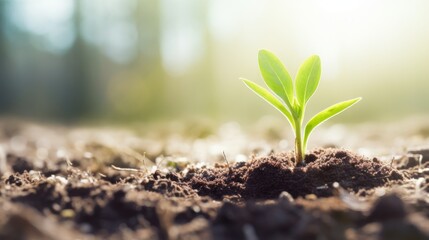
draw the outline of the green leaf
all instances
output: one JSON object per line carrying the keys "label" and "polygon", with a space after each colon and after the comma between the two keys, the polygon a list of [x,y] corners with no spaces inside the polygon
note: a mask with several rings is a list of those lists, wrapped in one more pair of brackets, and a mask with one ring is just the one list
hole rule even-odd
{"label": "green leaf", "polygon": [[359,98],[357,98],[341,102],[333,105],[325,109],[314,116],[307,124],[305,128],[304,137],[304,149],[305,149],[307,142],[309,136],[313,129],[325,121],[350,107],[357,102],[361,100],[360,96]]}
{"label": "green leaf", "polygon": [[313,94],[317,88],[320,79],[321,73],[321,63],[320,59],[317,55],[313,55],[306,60],[301,66],[297,74],[296,81],[296,95],[299,103],[301,107],[304,107],[309,99]]}
{"label": "green leaf", "polygon": [[258,60],[261,73],[265,82],[270,89],[285,102],[289,109],[292,109],[292,104],[294,95],[293,84],[291,77],[282,63],[273,53],[267,50],[260,50],[258,56]]}
{"label": "green leaf", "polygon": [[267,90],[255,83],[246,79],[241,78],[241,79],[246,85],[248,87],[259,96],[270,104],[283,114],[288,120],[292,127],[293,128],[294,127],[294,123],[292,115],[286,108],[282,103],[280,100],[279,100],[274,96]]}

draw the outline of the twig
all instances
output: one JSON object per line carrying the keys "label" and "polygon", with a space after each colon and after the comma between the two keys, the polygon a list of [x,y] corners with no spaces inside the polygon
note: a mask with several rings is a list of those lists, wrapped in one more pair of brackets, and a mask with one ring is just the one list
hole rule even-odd
{"label": "twig", "polygon": [[137,172],[141,172],[141,170],[132,168],[121,168],[114,165],[111,165],[111,166],[114,170],[121,171]]}
{"label": "twig", "polygon": [[227,164],[229,171],[230,175],[232,172],[232,170],[226,156],[225,152],[223,150],[222,154],[223,152],[223,157],[225,161]]}

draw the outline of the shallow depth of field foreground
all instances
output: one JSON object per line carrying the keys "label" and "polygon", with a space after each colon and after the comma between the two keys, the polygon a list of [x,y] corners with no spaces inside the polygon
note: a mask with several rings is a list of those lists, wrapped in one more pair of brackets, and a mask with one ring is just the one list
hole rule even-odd
{"label": "shallow depth of field foreground", "polygon": [[[319,129],[324,134],[316,134],[314,140],[319,148],[313,149],[306,154],[306,165],[295,167],[289,141],[280,139],[272,132],[283,132],[277,121],[271,122],[271,128],[244,131],[236,122],[213,127],[205,123],[182,124],[176,123],[164,124],[162,133],[155,127],[136,126],[132,129],[70,128],[4,120],[0,127],[1,154],[0,239],[428,239],[429,235],[429,173],[428,123],[423,119],[412,119],[384,126],[365,124],[351,126],[337,125]],[[333,134],[337,135],[337,139],[325,138]],[[343,149],[339,144],[348,146],[350,150]]]}

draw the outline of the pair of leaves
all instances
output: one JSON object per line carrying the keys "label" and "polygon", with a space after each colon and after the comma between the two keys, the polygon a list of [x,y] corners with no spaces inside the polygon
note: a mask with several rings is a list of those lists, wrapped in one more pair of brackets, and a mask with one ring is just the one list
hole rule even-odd
{"label": "pair of leaves", "polygon": [[[295,97],[293,83],[290,75],[280,60],[272,53],[267,50],[260,50],[258,56],[258,60],[261,73],[266,84],[271,90],[285,102],[288,108],[292,110]],[[301,107],[305,105],[316,90],[320,79],[321,71],[321,66],[320,57],[313,55],[303,63],[299,70],[296,79],[296,99]]]}
{"label": "pair of leaves", "polygon": [[[253,82],[246,79],[242,79],[247,86],[258,95],[280,111],[288,120],[294,130],[296,131],[298,124],[302,124],[302,120],[307,102],[316,90],[320,80],[321,72],[321,65],[320,58],[314,55],[307,59],[300,67],[295,80],[295,88],[289,73],[279,59],[272,53],[266,50],[261,50],[258,55],[258,60],[261,73],[266,84],[285,104],[267,90]],[[305,128],[303,141],[302,144],[304,152],[309,136],[313,129],[325,121],[348,108],[361,99],[356,98],[350,100],[338,103],[329,107],[315,115],[307,124]],[[302,132],[295,132],[297,136],[301,136]]]}

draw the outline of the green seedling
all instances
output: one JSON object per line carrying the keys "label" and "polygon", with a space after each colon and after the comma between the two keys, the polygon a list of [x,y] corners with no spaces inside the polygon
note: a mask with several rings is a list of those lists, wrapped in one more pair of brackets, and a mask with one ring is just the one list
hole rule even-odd
{"label": "green seedling", "polygon": [[295,136],[295,159],[297,165],[302,163],[304,159],[307,143],[309,137],[314,128],[330,118],[350,107],[361,99],[360,97],[335,104],[321,111],[308,121],[303,129],[303,121],[307,103],[317,88],[321,74],[321,63],[320,58],[316,55],[311,56],[301,65],[296,76],[294,84],[288,72],[280,60],[274,54],[267,50],[260,50],[258,56],[258,60],[261,73],[266,84],[274,93],[277,97],[269,91],[255,83],[246,79],[241,79],[250,89],[282,113],[286,117],[294,132]]}

